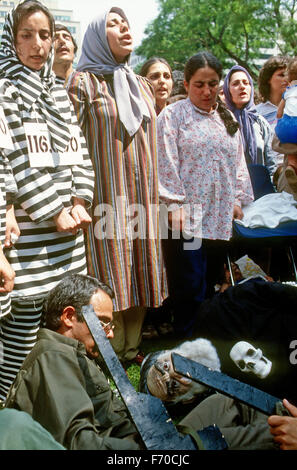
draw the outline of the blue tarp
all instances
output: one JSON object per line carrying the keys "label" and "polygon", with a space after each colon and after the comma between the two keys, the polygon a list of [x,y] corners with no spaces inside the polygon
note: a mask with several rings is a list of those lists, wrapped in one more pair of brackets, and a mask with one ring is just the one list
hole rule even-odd
{"label": "blue tarp", "polygon": [[234,222],[233,226],[234,232],[233,236],[236,238],[240,237],[241,238],[269,238],[280,237],[284,238],[291,237],[297,237],[297,221],[291,221],[289,222],[285,222],[281,224],[277,227],[272,229],[265,227],[254,228],[252,229],[241,225]]}

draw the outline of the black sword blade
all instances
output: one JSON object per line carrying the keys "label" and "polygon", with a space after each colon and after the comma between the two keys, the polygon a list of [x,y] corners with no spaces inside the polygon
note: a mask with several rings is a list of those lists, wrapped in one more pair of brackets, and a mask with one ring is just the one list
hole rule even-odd
{"label": "black sword blade", "polygon": [[220,372],[214,371],[203,365],[174,353],[171,355],[174,368],[176,373],[189,378],[196,382],[200,383],[228,396],[238,400],[260,411],[269,416],[276,413],[276,405],[281,402],[281,400],[267,393]]}

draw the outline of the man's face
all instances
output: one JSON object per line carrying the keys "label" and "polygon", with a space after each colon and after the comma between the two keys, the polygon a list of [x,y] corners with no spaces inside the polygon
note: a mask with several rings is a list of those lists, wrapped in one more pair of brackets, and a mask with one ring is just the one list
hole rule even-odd
{"label": "man's face", "polygon": [[151,394],[166,402],[174,402],[179,397],[188,393],[192,385],[192,381],[191,380],[180,375],[175,372],[173,367],[170,350],[158,358],[148,372],[147,383],[148,388]]}
{"label": "man's face", "polygon": [[[112,321],[113,317],[113,304],[111,299],[103,290],[98,290],[92,297],[90,303],[93,307],[95,313],[98,318],[102,323],[107,324]],[[93,359],[98,357],[99,353],[92,336],[86,323],[87,322],[78,322],[75,314],[73,320],[72,333],[72,337],[77,340],[84,344],[88,356]],[[105,334],[109,339],[113,338],[113,330],[111,329]]]}
{"label": "man's face", "polygon": [[64,63],[69,63],[69,62],[73,63],[75,55],[74,51],[75,47],[71,36],[68,31],[64,30],[55,32],[54,41],[55,58],[54,62],[59,64]]}

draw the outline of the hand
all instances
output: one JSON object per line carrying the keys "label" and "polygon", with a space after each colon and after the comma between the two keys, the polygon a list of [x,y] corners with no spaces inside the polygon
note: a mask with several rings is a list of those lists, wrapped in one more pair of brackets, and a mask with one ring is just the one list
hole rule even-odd
{"label": "hand", "polygon": [[54,221],[58,232],[69,232],[74,235],[77,233],[78,229],[77,223],[76,222],[73,218],[67,211],[64,207],[60,213],[55,216],[54,217]]}
{"label": "hand", "polygon": [[5,234],[4,247],[7,248],[11,248],[19,237],[20,236],[20,232],[15,216],[14,209],[13,205],[8,205],[6,211],[6,230]]}
{"label": "hand", "polygon": [[73,218],[77,224],[77,227],[83,229],[87,229],[92,220],[90,216],[87,212],[85,208],[84,202],[85,201],[81,202],[77,198],[74,202],[74,203],[73,207],[71,211],[71,214]]}
{"label": "hand", "polygon": [[242,220],[244,216],[243,212],[240,206],[236,205],[234,205],[233,215],[233,219],[235,219]]}
{"label": "hand", "polygon": [[283,400],[283,404],[288,410],[292,416],[291,417],[274,415],[268,418],[268,423],[270,427],[270,431],[274,438],[274,442],[280,445],[280,450],[297,450],[297,408],[290,403],[286,400]]}
{"label": "hand", "polygon": [[174,211],[168,213],[168,219],[169,227],[174,231],[182,231],[184,227],[185,221],[185,217],[184,210],[185,209],[181,208]]}
{"label": "hand", "polygon": [[7,293],[12,291],[13,290],[15,274],[14,270],[12,268],[5,257],[1,247],[0,248],[0,293]]}

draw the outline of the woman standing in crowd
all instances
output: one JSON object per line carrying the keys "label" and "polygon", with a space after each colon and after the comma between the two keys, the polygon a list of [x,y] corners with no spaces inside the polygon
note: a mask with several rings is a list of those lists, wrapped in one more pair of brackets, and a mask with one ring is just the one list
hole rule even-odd
{"label": "woman standing in crowd", "polygon": [[89,273],[111,286],[115,292],[114,313],[115,326],[112,344],[121,361],[141,362],[143,358],[139,351],[142,325],[147,306],[153,307],[161,304],[164,278],[161,263],[161,247],[159,237],[156,132],[156,117],[152,87],[146,79],[135,75],[129,65],[129,58],[133,48],[133,42],[128,21],[123,11],[118,8],[113,8],[99,16],[89,25],[83,41],[82,54],[77,69],[68,82],[68,90],[87,141],[88,147],[93,160],[96,176],[93,219],[92,227],[88,232],[88,249]]}
{"label": "woman standing in crowd", "polygon": [[81,228],[85,228],[91,220],[86,209],[92,204],[93,182],[94,174],[85,143],[66,92],[61,85],[55,84],[55,77],[52,72],[54,21],[48,9],[38,2],[29,0],[21,3],[8,14],[4,28],[0,53],[0,99],[12,135],[13,150],[3,149],[3,154],[10,162],[17,188],[17,193],[13,201],[21,234],[13,249],[6,254],[16,275],[12,299],[12,313],[1,320],[0,338],[4,349],[4,360],[0,367],[0,378],[1,398],[5,398],[7,391],[23,361],[34,345],[39,327],[44,296],[68,273],[86,273],[84,238]]}
{"label": "woman standing in crowd", "polygon": [[147,78],[153,86],[155,94],[156,104],[156,111],[157,115],[161,112],[166,105],[169,98],[171,94],[173,87],[173,82],[172,71],[170,66],[166,60],[162,58],[154,57],[145,62],[142,66],[140,71],[140,75]]}
{"label": "woman standing in crowd", "polygon": [[[283,94],[288,84],[286,73],[286,69],[288,64],[288,58],[283,56],[273,56],[268,59],[260,70],[258,80],[258,87],[260,96],[263,101],[256,106],[257,112],[266,119],[270,125],[273,137],[274,130],[277,123],[277,110]],[[282,165],[284,158],[283,154],[275,152],[276,161],[278,166]]]}
{"label": "woman standing in crowd", "polygon": [[[225,253],[220,242],[229,240],[232,233],[232,219],[242,217],[241,205],[253,201],[252,189],[245,161],[238,125],[228,110],[221,103],[217,103],[217,95],[222,74],[222,64],[209,52],[200,52],[192,57],[185,66],[185,86],[189,98],[177,102],[165,108],[158,118],[159,193],[161,201],[168,207],[169,239],[163,241],[163,251],[167,272],[170,298],[173,306],[175,331],[185,336],[190,335],[196,312],[206,293],[206,273],[205,248],[208,255],[207,277],[211,288],[215,285],[214,273],[219,273]],[[220,253],[220,257],[215,255],[215,266],[211,266],[210,253]],[[191,244],[186,239],[191,233],[194,237]],[[201,248],[198,237],[203,239]],[[181,234],[182,231],[188,235],[184,238]]]}
{"label": "woman standing in crowd", "polygon": [[246,69],[237,65],[231,68],[224,81],[224,87],[223,87],[226,105],[233,113],[240,125],[241,132],[245,153],[246,161],[248,165],[253,164],[260,164],[266,166],[272,178],[277,166],[276,157],[271,147],[271,130],[268,123],[257,111],[254,102],[254,88],[252,79]]}
{"label": "woman standing in crowd", "polygon": [[[142,66],[140,71],[140,75],[147,78],[154,88],[155,100],[156,103],[155,108],[158,116],[167,104],[172,92],[174,84],[172,70],[169,64],[164,58],[154,57],[145,62]],[[144,322],[142,334],[143,339],[151,339],[160,335],[167,335],[172,333],[171,318],[171,313],[165,308],[168,302],[166,298],[164,304],[158,308],[147,310],[147,314]]]}
{"label": "woman standing in crowd", "polygon": [[288,85],[288,81],[286,75],[286,70],[288,62],[288,58],[281,56],[273,56],[268,59],[260,70],[258,80],[258,85],[260,96],[263,101],[256,106],[257,112],[267,120],[271,127],[273,132],[277,122],[277,110],[283,94]]}
{"label": "woman standing in crowd", "polygon": [[[297,145],[297,58],[293,58],[289,63],[287,72],[288,84],[278,108],[277,116],[278,120],[275,130],[276,135],[282,144],[288,143]],[[288,181],[292,186],[292,190],[295,190],[295,199],[297,196],[297,158],[296,154],[288,154],[287,158],[288,160],[288,165],[285,171]]]}

